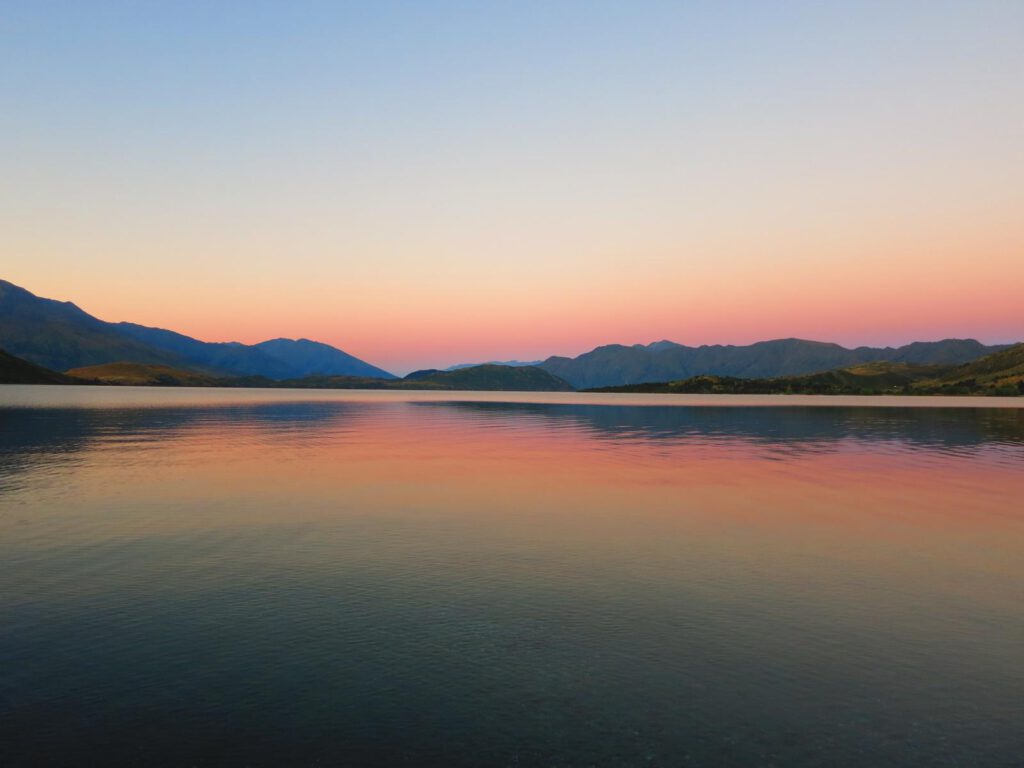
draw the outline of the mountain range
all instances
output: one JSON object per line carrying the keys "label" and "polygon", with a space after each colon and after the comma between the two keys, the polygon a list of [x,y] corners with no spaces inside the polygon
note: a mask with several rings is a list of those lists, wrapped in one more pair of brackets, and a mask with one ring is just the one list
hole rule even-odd
{"label": "mountain range", "polygon": [[743,378],[703,374],[678,381],[599,388],[593,391],[614,392],[693,394],[781,394],[860,395],[895,394],[910,395],[980,395],[1013,396],[1024,395],[1024,342],[960,365],[929,365],[882,361],[818,373],[774,378]]}
{"label": "mountain range", "polygon": [[[684,394],[941,395],[973,395],[1024,396],[1024,344],[1018,344],[961,365],[926,365],[881,361],[818,373],[765,379],[701,375],[678,381],[600,388],[587,391]],[[572,386],[539,367],[486,364],[449,371],[427,370],[415,372],[400,380],[370,377],[314,375],[277,381],[260,376],[216,377],[159,364],[121,362],[73,369],[65,374],[54,372],[0,351],[0,384],[90,384],[142,386],[319,389],[365,389],[479,391],[572,391]]]}
{"label": "mountain range", "polygon": [[392,374],[331,346],[310,340],[273,339],[252,346],[235,342],[218,343],[201,341],[173,331],[124,322],[113,323],[100,320],[71,303],[39,297],[11,283],[0,280],[0,347],[15,356],[55,371],[119,362],[158,364],[214,376],[262,376],[275,380],[308,376],[312,374],[362,376],[388,379],[395,378]]}
{"label": "mountain range", "polygon": [[[323,377],[347,377],[388,380],[398,379],[394,375],[327,344],[309,340],[280,338],[249,345],[233,342],[206,342],[166,329],[148,327],[128,322],[107,322],[90,315],[72,303],[42,298],[0,279],[0,348],[26,361],[59,372],[113,363],[130,363],[168,367],[215,379],[246,378],[285,381]],[[665,340],[645,345],[604,345],[574,358],[553,356],[541,362],[523,363],[519,361],[450,367],[445,374],[473,368],[475,378],[502,385],[519,381],[509,372],[494,380],[492,368],[537,368],[577,389],[582,389],[684,380],[699,375],[759,379],[806,375],[884,361],[912,365],[958,365],[1007,348],[1011,345],[985,345],[973,339],[949,339],[932,342],[916,342],[899,347],[844,347],[837,344],[792,338],[759,342],[744,346],[722,345],[687,346]],[[443,372],[432,369],[411,373],[407,380],[435,376]],[[530,373],[522,374],[522,382],[537,386],[539,378],[527,382]]]}
{"label": "mountain range", "polygon": [[950,339],[933,342],[917,342],[899,347],[859,347],[851,349],[835,344],[793,338],[760,342],[745,346],[711,345],[692,347],[666,341],[634,346],[612,345],[602,346],[575,358],[551,357],[541,363],[540,367],[581,389],[681,380],[700,375],[710,375],[749,378],[771,378],[813,373],[881,361],[919,365],[964,363],[1006,348],[1011,345],[984,345],[974,339]]}

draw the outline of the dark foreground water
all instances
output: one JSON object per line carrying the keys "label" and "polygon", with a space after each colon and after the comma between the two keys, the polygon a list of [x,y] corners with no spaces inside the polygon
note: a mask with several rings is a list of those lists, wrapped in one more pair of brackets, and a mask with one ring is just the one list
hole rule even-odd
{"label": "dark foreground water", "polygon": [[547,402],[445,401],[444,396],[352,393],[268,393],[0,387],[0,765],[24,765],[805,766],[1019,766],[1024,764],[1024,413],[1020,409],[749,406],[730,399],[673,400],[556,396]]}

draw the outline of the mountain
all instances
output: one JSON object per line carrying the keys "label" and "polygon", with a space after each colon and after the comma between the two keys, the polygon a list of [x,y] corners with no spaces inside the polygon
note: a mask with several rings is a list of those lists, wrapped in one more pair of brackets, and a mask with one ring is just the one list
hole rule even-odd
{"label": "mountain", "polygon": [[393,374],[365,362],[351,355],[329,345],[305,339],[294,340],[281,338],[254,344],[255,348],[288,366],[292,376],[325,375],[342,375],[385,378],[389,379],[396,378]]}
{"label": "mountain", "polygon": [[204,342],[172,331],[123,322],[116,325],[123,333],[152,346],[174,354],[207,371],[240,376],[262,376],[274,379],[298,378],[310,375],[339,375],[396,378],[391,374],[329,345],[305,339],[295,340],[280,338],[246,346],[237,342]]}
{"label": "mountain", "polygon": [[951,339],[935,342],[919,342],[896,348],[859,347],[851,350],[837,344],[797,339],[783,339],[756,343],[747,346],[713,345],[690,347],[666,341],[634,346],[612,345],[602,346],[575,358],[553,357],[547,359],[539,366],[579,388],[590,388],[680,380],[700,375],[752,378],[766,378],[813,373],[880,361],[887,361],[917,364],[956,364],[970,361],[983,355],[1003,349],[1009,345],[985,346],[974,340]]}
{"label": "mountain", "polygon": [[968,363],[957,365],[923,365],[900,362],[876,362],[819,373],[772,378],[745,378],[711,375],[700,375],[681,380],[662,383],[646,383],[600,388],[594,391],[693,394],[786,394],[853,395],[895,394],[914,395],[984,395],[1007,396],[1024,395],[1024,344],[1018,344]]}
{"label": "mountain", "polygon": [[[173,356],[176,361],[180,361],[180,367],[191,367],[213,375],[263,375],[276,379],[289,377],[292,373],[284,363],[253,347],[234,342],[204,342],[170,330],[148,327],[126,322],[111,324],[122,334],[148,346]],[[120,358],[120,360],[134,360],[134,358]]]}
{"label": "mountain", "polygon": [[479,365],[497,365],[513,367],[539,366],[543,361],[539,360],[526,362],[514,360],[508,361],[489,361],[485,363],[468,363],[458,364],[450,366],[444,370],[449,371],[453,371],[465,368],[475,367]]}
{"label": "mountain", "polygon": [[124,361],[164,365],[214,376],[260,376],[276,379],[296,378],[313,374],[370,376],[393,379],[391,374],[331,346],[307,340],[276,339],[255,345],[205,342],[168,330],[127,323],[109,323],[95,318],[71,303],[42,298],[6,281],[0,281],[0,342],[10,353],[51,369],[62,370]]}
{"label": "mountain", "polygon": [[0,384],[69,384],[84,383],[69,376],[44,368],[0,350]]}
{"label": "mountain", "polygon": [[63,371],[69,368],[121,360],[130,360],[148,363],[177,364],[183,362],[176,356],[119,333],[112,325],[96,319],[73,304],[37,297],[26,290],[0,279],[0,345],[11,354],[46,368]]}

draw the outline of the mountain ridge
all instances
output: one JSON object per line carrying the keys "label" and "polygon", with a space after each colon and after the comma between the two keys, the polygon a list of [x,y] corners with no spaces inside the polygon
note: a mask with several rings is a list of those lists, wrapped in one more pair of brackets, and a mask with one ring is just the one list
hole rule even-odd
{"label": "mountain ridge", "polygon": [[920,364],[960,364],[1006,348],[1012,345],[984,345],[973,339],[948,339],[931,342],[916,342],[898,347],[858,347],[850,349],[834,343],[792,338],[759,341],[749,345],[705,345],[693,347],[663,340],[649,345],[603,345],[574,358],[552,356],[539,365],[580,389],[682,380],[696,375],[713,375],[746,378],[766,378],[814,373],[883,360]]}
{"label": "mountain ridge", "polygon": [[745,378],[706,374],[698,375],[682,380],[595,388],[588,391],[605,392],[684,394],[746,394],[877,395],[884,394],[907,395],[969,395],[1024,396],[1024,343],[1019,343],[970,362],[954,365],[932,365],[902,362],[878,361],[818,373],[772,378]]}
{"label": "mountain ridge", "polygon": [[329,345],[309,340],[273,339],[252,345],[235,342],[205,342],[168,329],[151,327],[129,322],[107,322],[93,316],[72,303],[41,297],[8,281],[0,280],[0,346],[15,356],[52,370],[62,370],[114,363],[129,362],[168,366],[213,376],[264,376],[274,379],[294,378],[317,373],[332,375],[362,375],[393,379],[394,375]]}

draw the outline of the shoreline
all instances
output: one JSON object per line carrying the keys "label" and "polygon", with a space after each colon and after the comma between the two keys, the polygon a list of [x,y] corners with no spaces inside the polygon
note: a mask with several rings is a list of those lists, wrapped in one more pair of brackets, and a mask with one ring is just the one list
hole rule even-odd
{"label": "shoreline", "polygon": [[760,407],[793,408],[812,407],[1006,409],[1024,410],[1024,397],[976,395],[823,395],[777,394],[750,395],[728,394],[619,393],[474,390],[258,388],[187,386],[148,386],[85,384],[0,384],[0,408],[69,407],[139,407],[269,403],[277,401],[296,402],[420,403],[469,402],[580,406],[699,407]]}

